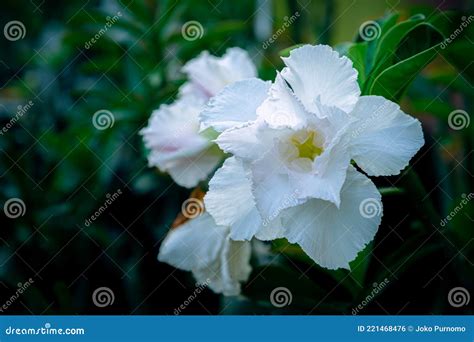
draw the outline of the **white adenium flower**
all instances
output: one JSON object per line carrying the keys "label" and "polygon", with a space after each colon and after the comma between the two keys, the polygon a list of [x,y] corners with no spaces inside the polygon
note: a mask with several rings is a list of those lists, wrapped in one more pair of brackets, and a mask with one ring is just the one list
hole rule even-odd
{"label": "white adenium flower", "polygon": [[[371,180],[351,166],[351,159],[369,176],[386,176],[399,174],[424,143],[420,122],[402,112],[397,104],[378,96],[361,96],[357,80],[357,72],[348,58],[340,56],[328,46],[312,46],[306,45],[292,51],[289,57],[283,59],[286,65],[272,85],[256,79],[240,81],[224,88],[201,114],[203,127],[212,127],[220,134],[216,140],[221,149],[234,155],[215,174],[209,185],[209,190],[205,198],[206,208],[218,224],[230,226],[230,238],[248,241],[254,236],[265,241],[284,236],[292,243],[297,243],[319,265],[332,269],[349,268],[349,264],[374,236],[381,221],[382,212],[381,195]],[[375,214],[368,209],[362,207],[367,203],[376,207]]]}
{"label": "white adenium flower", "polygon": [[158,259],[183,270],[191,271],[199,284],[206,284],[215,292],[230,296],[240,294],[241,288],[240,282],[246,282],[251,272],[250,260],[251,252],[250,241],[234,241],[229,238],[229,228],[217,225],[212,217],[206,212],[195,218],[190,220],[178,227],[171,230],[161,245]]}
{"label": "white adenium flower", "polygon": [[222,152],[212,143],[213,133],[209,130],[200,131],[199,114],[209,99],[227,85],[240,80],[257,76],[256,69],[248,55],[244,50],[237,48],[229,48],[222,57],[216,57],[204,52],[194,59],[188,62],[182,69],[189,79],[180,89],[178,99],[170,105],[163,105],[153,112],[149,121],[148,126],[141,131],[146,146],[150,151],[148,158],[150,166],[158,167],[161,171],[169,173],[175,182],[184,187],[193,187],[206,178],[217,166],[223,157]]}

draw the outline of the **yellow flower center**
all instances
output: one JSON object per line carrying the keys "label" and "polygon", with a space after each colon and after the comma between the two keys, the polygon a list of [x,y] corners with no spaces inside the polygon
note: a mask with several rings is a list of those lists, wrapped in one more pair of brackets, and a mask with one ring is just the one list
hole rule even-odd
{"label": "yellow flower center", "polygon": [[313,161],[316,157],[320,155],[323,151],[322,147],[317,146],[315,143],[316,132],[310,130],[302,141],[297,137],[293,137],[291,140],[294,145],[297,149],[299,158],[307,158]]}

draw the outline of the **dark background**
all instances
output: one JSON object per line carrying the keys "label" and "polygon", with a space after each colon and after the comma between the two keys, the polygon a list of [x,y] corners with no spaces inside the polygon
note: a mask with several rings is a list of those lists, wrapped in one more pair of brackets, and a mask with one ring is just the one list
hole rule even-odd
{"label": "dark background", "polygon": [[[184,78],[178,71],[181,65],[204,49],[221,56],[227,47],[238,46],[247,49],[258,66],[261,78],[272,79],[276,68],[282,69],[278,51],[298,43],[321,43],[333,45],[354,39],[362,22],[382,17],[387,11],[399,11],[404,19],[415,13],[434,15],[450,9],[473,15],[470,1],[253,1],[137,1],[41,1],[10,0],[1,2],[0,27],[12,20],[20,20],[27,30],[24,39],[10,41],[0,35],[0,126],[4,127],[15,114],[19,105],[35,103],[0,139],[0,204],[11,198],[20,198],[26,205],[26,215],[15,219],[0,215],[0,306],[17,290],[17,284],[32,278],[35,282],[3,313],[12,314],[170,314],[193,293],[195,286],[191,275],[156,261],[159,246],[190,191],[175,185],[169,177],[147,167],[146,155],[138,131],[145,126],[151,111],[163,103],[171,102]],[[388,286],[362,310],[361,314],[472,314],[472,304],[459,308],[452,308],[445,299],[450,289],[461,285],[473,294],[473,217],[472,203],[455,217],[446,231],[439,225],[431,227],[421,217],[427,214],[420,199],[411,198],[404,192],[384,197],[384,219],[376,239],[364,253],[373,252],[355,271],[327,271],[311,263],[297,250],[287,248],[279,253],[281,241],[273,244],[273,256],[253,259],[255,270],[241,298],[222,298],[206,290],[184,310],[182,314],[268,313],[348,314],[372,290],[372,284],[389,279]],[[450,130],[446,122],[447,114],[460,107],[471,114],[474,89],[472,66],[469,62],[461,68],[439,56],[414,82],[402,102],[402,108],[422,120],[427,143],[411,163],[419,175],[438,215],[444,218],[473,188],[472,124],[462,131]],[[285,309],[277,309],[268,303],[269,292],[277,286],[287,286],[294,293],[293,303]],[[203,38],[190,42],[182,38],[180,27],[189,20],[198,20],[204,27]],[[112,289],[115,296],[114,304],[104,308],[96,307],[91,300],[93,291],[102,286]],[[262,49],[262,42],[297,10],[301,16],[267,49]],[[92,124],[92,115],[100,109],[110,110],[115,118],[114,126],[98,131]],[[118,10],[124,15],[89,50],[84,46]],[[119,188],[123,193],[92,225],[86,226],[85,221]],[[379,186],[413,187],[416,183],[407,176],[376,179]],[[472,64],[473,41],[466,45],[465,54]]]}

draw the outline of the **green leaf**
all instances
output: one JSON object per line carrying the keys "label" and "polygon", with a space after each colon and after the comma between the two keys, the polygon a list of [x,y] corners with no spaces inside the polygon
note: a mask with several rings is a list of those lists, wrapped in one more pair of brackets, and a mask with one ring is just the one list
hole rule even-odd
{"label": "green leaf", "polygon": [[379,43],[376,48],[374,56],[375,66],[373,72],[375,75],[378,74],[378,71],[383,70],[390,66],[396,50],[401,41],[406,37],[408,33],[412,30],[418,25],[423,22],[423,18],[417,16],[393,26],[386,34],[382,36]]}
{"label": "green leaf", "polygon": [[350,46],[347,51],[347,56],[352,60],[354,68],[358,71],[358,82],[361,89],[364,83],[365,84],[368,71],[367,66],[368,60],[367,62],[368,43],[355,43]]}
{"label": "green leaf", "polygon": [[418,54],[396,64],[383,71],[375,80],[368,92],[371,95],[379,95],[398,103],[406,89],[420,72],[434,59],[437,53],[439,44]]}
{"label": "green leaf", "polygon": [[419,73],[435,58],[438,53],[442,38],[441,33],[429,24],[421,24],[415,26],[397,48],[392,57],[395,64],[385,69],[378,74],[380,68],[374,70],[371,77],[375,77],[373,81],[368,83],[365,93],[372,95],[380,95],[395,102],[398,102],[407,88]]}

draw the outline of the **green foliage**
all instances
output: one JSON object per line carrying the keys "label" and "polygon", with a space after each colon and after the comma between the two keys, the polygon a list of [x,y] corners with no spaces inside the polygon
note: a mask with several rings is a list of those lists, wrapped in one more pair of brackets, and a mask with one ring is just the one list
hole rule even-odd
{"label": "green foliage", "polygon": [[[35,105],[0,138],[0,204],[13,197],[21,198],[26,204],[26,216],[13,220],[0,216],[0,286],[3,300],[10,297],[18,283],[34,277],[35,283],[6,313],[65,314],[170,313],[188,297],[194,287],[188,275],[156,261],[158,248],[189,192],[172,183],[170,178],[148,167],[139,131],[145,125],[152,110],[172,101],[184,79],[179,70],[182,64],[205,49],[220,56],[230,45],[246,48],[260,66],[258,74],[265,79],[274,79],[274,69],[283,66],[279,55],[286,56],[293,47],[306,43],[338,43],[331,38],[364,22],[374,2],[370,1],[350,11],[348,20],[331,1],[305,4],[289,1],[275,1],[270,9],[258,8],[259,1],[219,2],[171,1],[83,1],[73,0],[59,6],[47,2],[35,13],[30,1],[7,2],[2,14],[9,20],[20,19],[28,29],[25,39],[14,42],[1,39],[0,88],[0,121],[2,128],[14,117],[18,106],[33,101]],[[404,110],[419,117],[423,121],[427,145],[411,163],[422,181],[418,182],[406,174],[396,177],[375,179],[383,194],[384,219],[376,238],[351,264],[352,270],[329,271],[314,264],[299,248],[283,240],[276,241],[266,260],[252,260],[255,267],[250,281],[242,289],[248,300],[247,313],[282,313],[269,303],[270,292],[277,286],[288,287],[293,293],[293,302],[283,313],[349,314],[372,290],[372,285],[388,278],[390,283],[361,313],[385,313],[378,304],[394,313],[452,313],[444,301],[433,309],[433,298],[445,298],[448,290],[467,281],[472,284],[472,202],[443,227],[436,218],[445,218],[473,188],[473,124],[457,132],[448,127],[448,113],[457,108],[473,113],[474,65],[472,61],[473,23],[443,49],[442,44],[459,26],[465,13],[428,13],[403,20],[404,15],[390,14],[377,21],[381,32],[376,39],[367,42],[357,35],[353,42],[340,44],[338,50],[350,57],[359,73],[359,83],[364,95],[381,95],[401,103]],[[276,31],[296,11],[302,14],[268,49],[264,49],[254,21],[264,22],[268,16],[270,33]],[[100,310],[91,303],[92,292],[101,285],[114,289],[116,304]],[[184,39],[181,33],[183,23],[197,19],[206,30],[202,38],[191,42]],[[93,114],[102,108],[113,112],[114,125],[106,130],[97,130],[92,123]],[[124,192],[115,203],[88,228],[84,223],[118,188]],[[200,300],[213,313],[220,313],[216,296],[206,292]],[[119,11],[122,16],[94,43],[90,42]],[[187,313],[207,313],[197,301],[187,309]],[[444,281],[432,277],[438,270]],[[466,308],[454,312],[473,312]]]}

